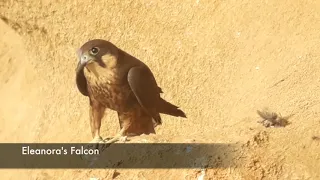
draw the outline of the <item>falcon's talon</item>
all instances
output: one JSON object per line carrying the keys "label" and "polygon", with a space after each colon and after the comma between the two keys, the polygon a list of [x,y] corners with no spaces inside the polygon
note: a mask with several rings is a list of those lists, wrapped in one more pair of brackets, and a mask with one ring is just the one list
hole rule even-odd
{"label": "falcon's talon", "polygon": [[119,141],[123,143],[125,143],[127,140],[127,136],[123,136],[119,138]]}
{"label": "falcon's talon", "polygon": [[118,141],[119,141],[120,137],[115,137],[111,139],[107,141],[106,140],[106,144],[110,144],[115,143]]}
{"label": "falcon's talon", "polygon": [[106,138],[102,141],[106,142],[107,142],[107,141],[112,139],[112,137],[107,137],[109,138]]}
{"label": "falcon's talon", "polygon": [[102,137],[99,136],[99,137],[92,138],[94,139],[89,142],[90,143],[94,143],[92,144],[100,143],[102,140],[104,143],[104,139],[103,141]]}
{"label": "falcon's talon", "polygon": [[100,143],[101,144],[105,144],[105,141],[101,138],[103,137],[98,136],[100,137],[96,137],[91,140],[87,145],[87,148],[95,148],[95,149],[99,148]]}

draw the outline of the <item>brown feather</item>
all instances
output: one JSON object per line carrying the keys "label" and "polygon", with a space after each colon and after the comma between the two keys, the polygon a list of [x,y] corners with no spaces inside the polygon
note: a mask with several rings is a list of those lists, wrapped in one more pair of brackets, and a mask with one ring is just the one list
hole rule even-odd
{"label": "brown feather", "polygon": [[158,124],[162,124],[160,113],[162,113],[174,116],[186,117],[185,113],[176,106],[164,100],[160,97],[160,93],[163,93],[161,88],[157,84],[155,79],[151,71],[144,63],[118,48],[110,42],[102,40],[93,40],[84,44],[79,51],[79,55],[87,52],[93,47],[99,47],[100,51],[95,60],[81,69],[81,67],[77,69],[77,83],[79,91],[84,95],[88,95],[91,102],[96,102],[97,106],[91,106],[91,112],[101,112],[96,109],[108,108],[118,112],[119,121],[121,129],[127,125],[126,134],[131,133],[139,135],[140,134],[146,134],[155,133],[154,127]]}

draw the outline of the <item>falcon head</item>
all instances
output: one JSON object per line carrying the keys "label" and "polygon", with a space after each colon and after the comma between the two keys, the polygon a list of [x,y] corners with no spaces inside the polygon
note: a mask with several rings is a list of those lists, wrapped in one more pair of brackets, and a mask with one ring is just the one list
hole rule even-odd
{"label": "falcon head", "polygon": [[76,80],[77,86],[79,90],[84,96],[88,96],[87,84],[86,79],[84,73],[84,68],[88,68],[90,70],[89,66],[94,63],[102,67],[107,67],[111,68],[115,66],[118,52],[118,48],[114,45],[111,42],[100,39],[95,39],[89,41],[82,45],[78,51],[77,50],[78,60],[78,64],[76,70]]}

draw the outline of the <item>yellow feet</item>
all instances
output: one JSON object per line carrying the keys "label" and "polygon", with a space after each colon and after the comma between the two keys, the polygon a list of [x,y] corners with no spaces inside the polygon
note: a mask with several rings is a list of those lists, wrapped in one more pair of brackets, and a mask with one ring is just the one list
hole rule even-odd
{"label": "yellow feet", "polygon": [[127,136],[123,136],[119,134],[117,135],[111,139],[106,141],[105,143],[108,144],[114,143],[118,141],[123,143],[127,141]]}
{"label": "yellow feet", "polygon": [[106,147],[105,141],[102,139],[103,138],[99,136],[94,138],[87,144],[86,148],[91,149],[98,149],[102,152]]}
{"label": "yellow feet", "polygon": [[102,138],[101,136],[97,137],[96,137],[92,139],[89,143],[91,144],[94,143],[92,144],[101,143],[105,143],[105,142]]}

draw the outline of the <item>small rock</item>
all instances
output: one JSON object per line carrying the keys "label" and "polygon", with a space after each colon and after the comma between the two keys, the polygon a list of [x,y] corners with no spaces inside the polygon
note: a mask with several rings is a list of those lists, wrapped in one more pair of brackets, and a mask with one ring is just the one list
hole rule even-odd
{"label": "small rock", "polygon": [[201,169],[201,173],[199,177],[198,176],[198,180],[204,180],[205,174],[206,174],[206,170],[205,169]]}
{"label": "small rock", "polygon": [[91,180],[99,180],[99,178],[92,177],[92,178],[89,179]]}
{"label": "small rock", "polygon": [[312,140],[320,141],[320,136],[312,136]]}

